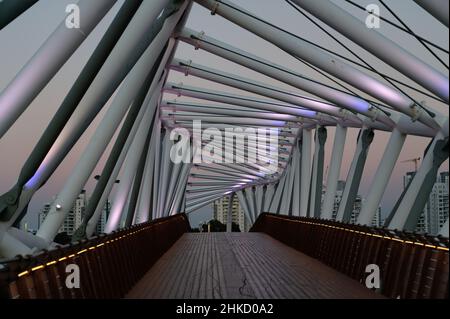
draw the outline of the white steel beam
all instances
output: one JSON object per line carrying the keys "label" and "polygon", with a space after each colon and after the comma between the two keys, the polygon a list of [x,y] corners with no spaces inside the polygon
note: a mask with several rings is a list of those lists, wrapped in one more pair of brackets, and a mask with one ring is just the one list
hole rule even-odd
{"label": "white steel beam", "polygon": [[321,213],[321,218],[326,219],[331,219],[334,206],[335,199],[338,181],[340,173],[342,160],[343,159],[345,142],[346,140],[347,128],[342,126],[339,123],[336,127],[333,146],[328,173],[327,180],[326,189],[323,201]]}
{"label": "white steel beam", "polygon": [[449,27],[449,1],[447,0],[414,0],[416,3],[432,15],[438,20],[446,26]]}
{"label": "white steel beam", "polygon": [[[448,158],[448,137],[447,138],[447,143],[441,130],[429,146],[427,151],[419,168],[415,174],[401,202],[388,226],[392,229],[403,229],[406,227],[408,230],[413,231],[423,209],[425,204],[428,200],[430,192],[436,180],[436,174],[439,167],[444,160]],[[449,123],[447,118],[446,124],[448,127]],[[411,216],[413,220],[408,223]]]}
{"label": "white steel beam", "polygon": [[[414,81],[449,103],[449,82],[448,77],[443,74],[384,36],[375,29],[368,28],[364,23],[331,1],[303,0],[292,0],[298,5],[351,40]],[[445,6],[440,8],[439,12],[444,12]],[[446,16],[448,21],[448,10]],[[448,8],[448,0],[446,6]]]}
{"label": "white steel beam", "polygon": [[138,130],[127,155],[124,165],[124,170],[122,176],[120,177],[120,181],[116,195],[113,202],[109,218],[105,226],[105,232],[110,233],[119,227],[119,223],[125,207],[127,196],[130,191],[139,161],[152,121],[154,113],[156,109],[157,101],[159,98],[160,92],[159,87],[153,91],[152,96],[145,114],[141,122]]}
{"label": "white steel beam", "polygon": [[292,55],[300,58],[320,68],[330,74],[352,85],[362,91],[397,109],[399,111],[413,118],[417,118],[421,122],[437,130],[441,129],[434,119],[428,114],[420,109],[413,101],[397,90],[386,85],[375,79],[363,72],[343,62],[339,59],[286,32],[277,29],[251,13],[228,0],[195,0],[196,2],[214,12],[270,42]]}
{"label": "white steel beam", "polygon": [[308,210],[309,192],[310,188],[311,170],[312,168],[311,163],[312,133],[311,129],[304,129],[302,133],[302,138],[301,163],[301,174],[300,197],[300,216],[305,217],[307,216]]}
{"label": "white steel beam", "polygon": [[[99,0],[94,2],[90,0],[80,0],[77,4],[80,14],[83,18],[79,28],[68,28],[66,24],[66,18],[61,22],[57,28],[47,39],[44,43],[8,85],[0,94],[0,139],[29,105],[88,36],[98,23],[111,8],[115,4],[116,0]],[[168,0],[160,0],[154,4],[157,5],[163,4]]]}
{"label": "white steel beam", "polygon": [[393,122],[389,119],[387,115],[379,111],[363,99],[356,97],[317,83],[317,81],[312,81],[297,73],[284,67],[258,57],[252,54],[229,45],[213,38],[207,36],[202,32],[197,32],[188,28],[184,28],[177,36],[177,38],[198,48],[201,48],[209,52],[253,70],[257,71],[263,74],[295,87],[313,94],[335,104],[367,116],[372,119],[378,120],[389,126],[393,126]]}
{"label": "white steel beam", "polygon": [[362,206],[362,208],[357,220],[357,224],[370,225],[378,209],[380,202],[390,178],[396,162],[400,153],[406,137],[407,136],[396,129],[394,129],[391,135],[383,155],[376,172],[367,197]]}

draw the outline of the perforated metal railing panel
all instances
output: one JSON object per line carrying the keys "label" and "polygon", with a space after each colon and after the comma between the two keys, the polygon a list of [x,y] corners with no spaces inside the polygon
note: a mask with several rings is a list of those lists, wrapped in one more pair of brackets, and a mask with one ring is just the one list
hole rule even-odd
{"label": "perforated metal railing panel", "polygon": [[[22,257],[1,263],[3,267],[0,271],[0,297],[5,298],[45,299],[50,298],[122,298],[147,271],[178,239],[181,235],[190,229],[187,217],[183,213],[173,216],[137,225],[112,233],[53,250],[43,252],[36,256]],[[75,265],[79,267],[79,274],[80,284],[78,289],[69,289],[66,283],[68,275],[67,269],[68,265]]]}
{"label": "perforated metal railing panel", "polygon": [[363,283],[367,276],[366,268],[369,264],[378,266],[380,271],[380,287],[377,291],[386,296],[392,298],[448,298],[449,252],[449,238],[429,236],[408,232],[398,231],[303,217],[293,217],[265,213],[260,215],[251,230],[255,232],[263,232],[308,255]]}

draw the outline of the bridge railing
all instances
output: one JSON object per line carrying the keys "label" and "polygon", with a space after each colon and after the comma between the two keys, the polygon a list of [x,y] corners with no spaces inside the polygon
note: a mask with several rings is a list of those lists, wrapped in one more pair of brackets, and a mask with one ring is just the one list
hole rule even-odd
{"label": "bridge railing", "polygon": [[[137,225],[111,233],[49,251],[45,251],[35,256],[18,257],[14,259],[0,263],[0,298],[37,298],[41,299],[52,298],[60,299],[67,298],[122,298],[133,286],[150,268],[179,238],[184,233],[190,230],[188,219],[183,213],[173,216]],[[74,268],[79,268],[79,288],[75,288],[77,272]]]}
{"label": "bridge railing", "polygon": [[263,232],[300,251],[365,284],[366,279],[369,274],[367,266],[373,264],[378,266],[380,270],[380,284],[377,291],[386,296],[392,298],[448,298],[449,256],[449,243],[448,238],[428,236],[419,234],[343,223],[332,221],[301,217],[292,217],[265,213],[260,215],[250,231]]}

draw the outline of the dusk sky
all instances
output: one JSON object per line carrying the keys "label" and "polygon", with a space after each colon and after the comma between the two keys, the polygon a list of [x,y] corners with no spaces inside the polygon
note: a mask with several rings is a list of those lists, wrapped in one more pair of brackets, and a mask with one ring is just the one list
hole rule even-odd
{"label": "dusk sky", "polygon": [[[123,1],[119,0],[108,14],[7,133],[0,141],[0,193],[6,192],[16,183],[21,167],[65,96]],[[74,0],[41,0],[3,30],[0,34],[0,90],[4,89],[66,15],[65,6]],[[328,84],[336,85],[303,65],[280,49],[217,15],[212,16],[206,9],[195,4],[187,23],[188,27],[247,51]],[[280,27],[351,58],[355,58],[282,0],[232,0],[237,4]],[[62,187],[108,106],[107,104],[51,178],[35,195],[30,205],[26,220],[33,229],[37,224],[37,215],[43,204],[50,201]],[[386,2],[413,31],[448,50],[449,31],[411,0],[390,0]],[[414,163],[401,161],[422,156],[429,139],[408,136],[382,201],[382,214],[387,215],[403,189],[402,175],[414,168]],[[267,83],[273,86],[308,95],[294,88],[237,65],[185,44],[179,44],[176,57],[219,69]],[[385,23],[381,22],[380,32],[448,76],[448,72],[417,40]],[[359,193],[365,198],[373,177],[390,134],[377,131],[370,150]],[[325,27],[378,70],[417,87],[415,83],[354,44],[330,28]],[[172,73],[168,80],[240,94],[248,93],[192,77],[185,78],[182,74]],[[357,129],[350,129],[347,138],[340,178],[346,178],[356,145]],[[419,101],[424,101],[429,108],[448,116],[448,106],[407,89],[405,90]],[[110,149],[110,144],[86,186],[87,192],[91,193],[95,184],[94,176],[100,173]],[[334,2],[363,21],[367,15],[342,0],[334,0]],[[191,217],[192,226],[196,226],[199,221],[208,219],[211,213],[211,205]],[[329,127],[325,156],[325,169],[330,160],[334,129]],[[376,0],[358,0],[362,6],[372,3],[380,5],[381,16],[396,21]],[[436,50],[437,54],[448,64],[448,56]],[[448,159],[440,169],[448,171]],[[361,96],[367,96],[355,89]]]}

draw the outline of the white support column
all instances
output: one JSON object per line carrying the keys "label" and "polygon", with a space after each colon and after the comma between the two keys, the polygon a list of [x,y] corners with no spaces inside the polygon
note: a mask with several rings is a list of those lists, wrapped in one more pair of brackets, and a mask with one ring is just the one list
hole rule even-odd
{"label": "white support column", "polygon": [[259,185],[255,187],[255,192],[256,210],[256,217],[257,219],[260,213],[261,215],[263,205],[264,203],[264,192],[263,185]]}
{"label": "white support column", "polygon": [[169,137],[170,133],[167,129],[164,134],[162,145],[162,150],[160,168],[161,172],[159,182],[159,188],[157,206],[157,213],[158,217],[164,217],[163,212],[166,200],[167,188],[169,181],[171,170],[172,164],[170,160],[170,148],[172,144]]}
{"label": "white support column", "polygon": [[[115,230],[126,227],[126,223],[128,214],[128,209],[130,205],[131,193],[131,185],[127,194],[126,192],[126,199],[124,203],[123,208],[121,213],[119,222],[118,226]],[[131,183],[133,183],[134,179],[135,176],[133,176]],[[107,233],[106,231],[105,229],[105,233]]]}
{"label": "white support column", "polygon": [[[87,225],[86,232],[87,237],[90,237],[93,233],[103,210],[103,208],[109,197],[111,191],[113,187],[129,149],[133,141],[146,110],[145,106],[140,111],[124,146],[111,176],[94,213]],[[174,49],[175,43],[174,39],[170,39],[164,55],[156,73],[154,79],[158,79],[164,74],[166,64]],[[145,209],[147,216],[150,211],[146,203],[147,198],[149,206],[150,196],[142,196],[138,205],[138,209]],[[148,192],[146,181],[147,176],[144,176],[143,191],[147,190]],[[152,134],[152,144],[155,144],[154,138],[156,129],[154,124],[154,131]],[[144,100],[144,106],[149,104],[147,103],[151,100]],[[156,85],[157,81],[153,80],[152,86]],[[151,145],[148,153],[150,153],[152,145]],[[151,96],[147,96],[147,98],[151,98]],[[150,154],[154,157],[154,153]],[[147,165],[149,159],[147,157]],[[139,216],[138,219],[142,217],[143,216]],[[151,86],[150,90],[153,90]],[[148,216],[146,221],[148,221]],[[152,169],[151,173],[153,173]],[[151,178],[150,183],[151,185]]]}
{"label": "white support column", "polygon": [[186,202],[186,188],[190,170],[193,164],[189,163],[184,163],[181,172],[181,176],[175,192],[175,196],[173,200],[173,202],[170,208],[170,215],[173,215],[179,213],[178,209],[181,209],[181,213],[182,211],[183,213],[186,208],[185,206]]}
{"label": "white support column", "polygon": [[[20,196],[17,210],[6,226],[11,225],[20,213],[25,209],[34,193],[47,181],[107,101],[130,71],[131,68],[143,71],[150,70],[147,63],[156,57],[155,52],[160,52],[163,48],[184,10],[185,5],[178,12],[167,18],[161,30],[156,37],[147,36],[143,43],[143,39],[154,22],[158,14],[156,11],[160,2],[144,2],[135,14],[117,43],[105,62],[69,120],[34,175],[25,185]],[[150,42],[149,46],[145,48],[144,44]]]}
{"label": "white support column", "polygon": [[286,185],[284,190],[283,192],[283,196],[280,211],[280,213],[287,215],[291,215],[292,210],[291,205],[292,197],[295,195],[293,194],[295,175],[295,170],[298,165],[298,152],[296,152],[294,148],[289,169],[288,177],[286,181]]}
{"label": "white support column", "polygon": [[[419,168],[415,174],[406,192],[389,225],[389,228],[394,229],[406,229],[411,230],[415,229],[415,226],[409,227],[408,222],[407,222],[410,216],[415,220],[411,223],[415,225],[420,216],[420,212],[423,212],[423,207],[428,200],[429,194],[436,180],[436,174],[438,169],[441,164],[448,156],[448,150],[439,145],[444,141],[445,137],[442,131],[439,131],[428,148],[428,150]],[[449,126],[448,119],[444,125]]]}
{"label": "white support column", "polygon": [[241,189],[240,191],[236,192],[236,196],[237,195],[241,206],[246,216],[248,221],[252,224],[255,222],[252,219],[251,213],[244,195]]}
{"label": "white support column", "polygon": [[146,164],[144,176],[142,184],[141,195],[140,195],[136,213],[136,220],[135,220],[137,224],[142,223],[149,221],[151,212],[150,211],[150,205],[152,197],[153,175],[154,170],[155,152],[156,142],[155,138],[156,134],[155,132],[157,127],[157,119],[155,119],[150,147],[148,151]]}
{"label": "white support column", "polygon": [[255,222],[257,214],[256,205],[255,193],[253,187],[249,187],[245,189],[245,191],[247,202],[251,211],[251,212],[253,219],[253,223]]}
{"label": "white support column", "polygon": [[368,152],[370,145],[373,140],[374,135],[373,131],[363,126],[360,131],[355,152],[347,176],[344,189],[336,216],[336,220],[339,221],[349,222],[353,208],[355,199],[358,191]]}
{"label": "white support column", "polygon": [[390,138],[376,172],[367,197],[363,204],[362,208],[357,220],[357,224],[370,225],[375,215],[382,197],[385,191],[396,162],[400,153],[406,137],[406,135],[402,133],[397,129],[395,128],[391,134]]}
{"label": "white support column", "polygon": [[66,26],[66,18],[61,22],[57,28],[3,91],[0,95],[0,139],[34,99],[48,83],[58,71],[88,36],[94,28],[115,3],[117,0],[99,0],[94,2],[90,0],[82,0],[77,3],[82,19],[79,29],[71,29]]}
{"label": "white support column", "polygon": [[439,234],[439,235],[443,236],[447,238],[449,237],[449,218],[447,218],[447,220],[441,228]]}
{"label": "white support column", "polygon": [[30,247],[26,245],[20,240],[11,235],[8,231],[2,231],[0,234],[1,235],[0,240],[2,245],[1,248],[1,254],[2,258],[11,258],[11,259],[20,254],[21,255],[25,255],[30,254]]}
{"label": "white support column", "polygon": [[334,204],[338,181],[340,173],[345,143],[346,140],[347,128],[341,125],[342,124],[337,124],[335,134],[332,153],[330,161],[327,179],[327,183],[326,190],[323,201],[321,214],[321,218],[328,219],[332,219],[332,213],[334,208]]}
{"label": "white support column", "polygon": [[93,215],[86,225],[86,237],[89,238],[93,235],[96,230],[97,224],[100,219],[104,209],[105,205],[111,205],[108,203],[110,194],[115,183],[117,179],[116,179],[119,173],[126,156],[128,150],[131,144],[131,139],[129,144],[127,139],[127,144],[122,151],[111,176],[106,187],[101,197]]}
{"label": "white support column", "polygon": [[[35,190],[39,188],[51,174],[76,141],[78,137],[84,129],[79,127],[87,127],[85,122],[90,123],[88,119],[94,111],[99,109],[98,103],[105,95],[110,96],[104,93],[112,88],[107,89],[101,84],[108,83],[110,79],[102,81],[96,81],[109,74],[115,78],[114,69],[117,65],[113,61],[117,62],[121,58],[117,55],[127,55],[122,52],[118,53],[118,50],[113,50],[105,64],[81,102],[76,112],[72,117],[70,123],[66,125],[65,129],[60,135],[35,175],[27,184],[19,205],[26,205]],[[161,31],[148,48],[144,52],[127,77],[129,78],[133,72],[136,79],[138,74],[145,73],[150,69],[157,56],[154,51],[158,48],[162,49],[181,15],[184,9],[168,18]],[[139,89],[140,85],[126,85],[120,88],[126,93],[116,95],[119,101],[124,102],[132,94],[135,89]],[[136,14],[129,26],[131,30],[144,21],[143,20],[135,21]],[[84,172],[75,178],[79,180],[84,176]],[[124,43],[122,36],[118,43]],[[132,97],[128,102],[127,107],[131,103]],[[146,14],[146,19],[149,20],[149,14]],[[122,46],[119,51],[124,51]],[[121,75],[126,70],[121,70]],[[65,204],[71,206],[73,203]],[[137,36],[133,35],[133,39]],[[147,6],[144,11],[148,9]],[[111,58],[114,56],[115,60]]]}
{"label": "white support column", "polygon": [[[83,153],[81,157],[63,188],[52,205],[46,218],[37,233],[37,236],[41,237],[51,243],[58,230],[64,221],[77,197],[84,186],[114,134],[114,133],[128,110],[131,102],[138,92],[145,80],[148,74],[138,67],[146,66],[151,69],[156,59],[146,61],[145,65],[138,62],[126,79],[124,84],[119,91]],[[147,97],[151,96],[150,91]],[[155,85],[152,89],[155,90]]]}
{"label": "white support column", "polygon": [[326,128],[322,127],[317,127],[315,134],[315,144],[313,160],[311,180],[310,189],[310,194],[308,206],[308,217],[320,217],[320,204],[322,192],[323,178],[324,145],[325,145],[327,134]]}
{"label": "white support column", "polygon": [[233,203],[234,193],[230,193],[230,194],[228,197],[228,203],[227,216],[226,231],[227,233],[231,233],[232,231],[232,219]]}
{"label": "white support column", "polygon": [[184,164],[182,163],[172,163],[172,171],[170,175],[169,176],[170,180],[169,185],[167,189],[167,194],[165,198],[166,198],[164,205],[163,215],[165,216],[169,216],[170,214],[170,208],[173,203],[174,196],[175,194],[174,193],[176,190],[177,183],[179,182],[181,176],[180,175]]}
{"label": "white support column", "polygon": [[312,137],[312,133],[311,129],[303,129],[302,138],[301,175],[300,198],[300,216],[305,217],[307,216],[310,185],[311,173],[312,168],[311,165],[311,159]]}
{"label": "white support column", "polygon": [[253,207],[253,202],[250,197],[251,186],[246,188],[242,189],[242,193],[249,212],[250,219],[252,222],[253,224],[254,220]]}
{"label": "white support column", "polygon": [[100,219],[103,209],[109,198],[112,189],[116,181],[123,164],[136,134],[143,117],[146,111],[146,107],[142,107],[135,121],[125,144],[117,161],[113,171],[106,187],[103,193],[95,211],[93,215],[87,224],[86,229],[86,234],[87,238],[91,237],[94,233],[99,219]]}
{"label": "white support column", "polygon": [[295,147],[293,151],[296,153],[297,159],[296,166],[295,164],[294,171],[293,193],[292,195],[293,199],[292,200],[292,206],[291,210],[292,212],[292,216],[300,216],[300,207],[301,185],[301,156],[300,149],[301,145],[299,140],[298,140]]}
{"label": "white support column", "polygon": [[151,210],[152,215],[152,219],[158,218],[157,212],[157,208],[159,188],[160,171],[161,155],[161,146],[162,142],[161,129],[162,125],[160,120],[157,121],[157,126],[155,138],[156,143],[155,146],[155,154],[153,180],[153,195],[152,212]]}
{"label": "white support column", "polygon": [[[184,195],[186,194],[184,192],[182,196],[181,195],[180,205],[179,203],[179,208],[176,208],[176,210],[177,212],[181,212],[185,213],[186,211],[186,199]],[[177,214],[173,212],[175,211],[174,210],[172,210],[171,215]],[[175,205],[174,207],[176,207]]]}
{"label": "white support column", "polygon": [[274,196],[275,190],[275,184],[270,184],[268,185],[267,186],[266,191],[264,195],[264,199],[262,211],[264,213],[269,212],[270,206],[271,203]]}
{"label": "white support column", "polygon": [[274,193],[271,203],[269,207],[269,212],[273,213],[277,213],[279,212],[280,204],[286,179],[287,172],[285,172],[281,178],[279,180]]}
{"label": "white support column", "polygon": [[289,211],[288,213],[289,207],[290,195],[292,194],[292,190],[290,187],[290,182],[292,179],[292,165],[293,164],[289,165],[287,170],[286,172],[286,176],[283,189],[281,195],[280,203],[278,213],[284,215],[289,215]]}
{"label": "white support column", "polygon": [[115,197],[113,201],[112,209],[105,228],[105,232],[109,233],[115,230],[119,227],[119,223],[125,207],[127,196],[130,191],[135,174],[139,161],[152,121],[154,113],[156,109],[156,105],[160,95],[160,86],[159,86],[154,92],[148,106],[140,125],[135,138],[131,146],[124,164],[124,169],[123,174],[120,179],[121,180]]}

